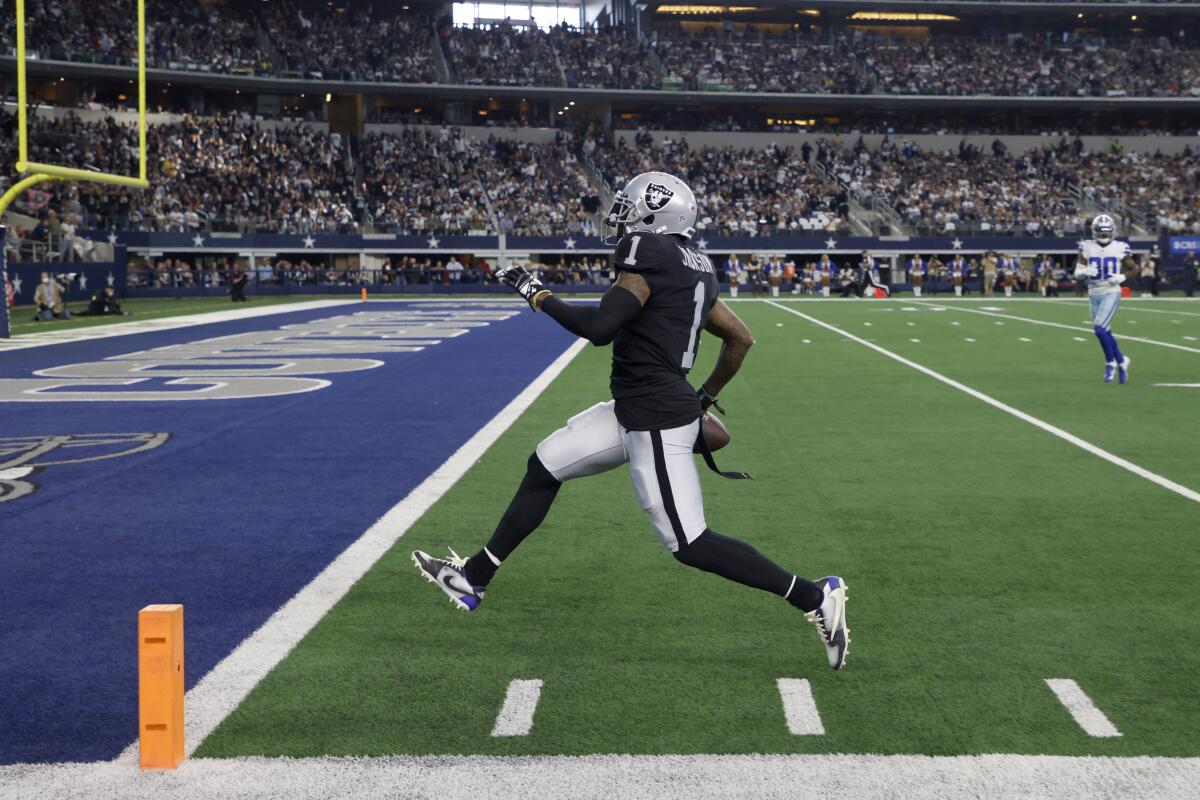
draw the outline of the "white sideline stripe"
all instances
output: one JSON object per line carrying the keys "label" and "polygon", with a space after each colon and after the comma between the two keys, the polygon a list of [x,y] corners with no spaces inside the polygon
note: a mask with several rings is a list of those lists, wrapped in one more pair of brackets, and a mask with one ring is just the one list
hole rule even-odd
{"label": "white sideline stripe", "polygon": [[0,795],[7,800],[49,800],[60,798],[99,800],[210,800],[217,798],[285,798],[289,800],[379,800],[383,798],[520,798],[524,800],[601,800],[653,798],[657,800],[825,800],[945,800],[963,798],[983,800],[1133,800],[1194,800],[1200,780],[1200,758],[1086,757],[999,754],[970,756],[878,755],[699,755],[497,756],[449,756],[187,759],[175,770],[145,771],[115,763],[0,766]]}
{"label": "white sideline stripe", "polygon": [[55,331],[21,334],[9,339],[0,339],[0,352],[48,346],[65,343],[168,330],[207,324],[241,320],[272,315],[355,304],[353,300],[321,300],[292,303],[281,303],[268,306],[233,309],[198,313]]}
{"label": "white sideline stripe", "polygon": [[[1087,332],[1092,332],[1092,329],[1079,326],[1024,317],[950,305],[943,306],[939,304],[937,307],[956,311],[1006,319],[1068,330]],[[1151,339],[1122,334],[1119,338],[1123,341],[1131,341],[1200,354],[1200,349]],[[928,303],[929,307],[934,307],[933,303]],[[998,325],[1003,323],[997,321]]]}
{"label": "white sideline stripe", "polygon": [[525,736],[529,734],[533,725],[533,718],[538,704],[543,683],[541,679],[515,679],[509,683],[504,701],[491,733],[491,737],[502,737]]}
{"label": "white sideline stripe", "polygon": [[[1142,298],[1124,298],[1120,309],[1140,312],[1188,316],[1200,316],[1197,312],[1147,308],[1140,307],[1139,303],[1161,301],[1188,302],[1187,298],[1158,298],[1154,299]],[[1087,298],[1005,298],[1005,304],[1021,302],[1040,305],[1070,303],[1087,304]],[[955,303],[962,302],[967,303],[984,301],[965,299],[953,299]],[[936,300],[940,303],[951,300],[951,297],[944,300]]]}
{"label": "white sideline stripe", "polygon": [[789,733],[793,735],[824,735],[825,731],[807,679],[778,678],[777,684],[783,707]]}
{"label": "white sideline stripe", "polygon": [[866,340],[849,333],[835,326],[783,305],[770,301],[766,301],[771,305],[803,318],[814,324],[848,338],[889,358],[907,366],[1045,431],[1077,447],[1194,502],[1200,503],[1200,493],[1144,468],[1088,442],[1079,437],[922,365]]}
{"label": "white sideline stripe", "polygon": [[[475,464],[491,445],[516,421],[586,345],[586,340],[576,340],[517,396],[409,494],[390,509],[343,552],[196,684],[185,696],[185,745],[188,756],[243,701],[253,688],[271,671],[400,537]],[[136,764],[139,746],[135,740],[116,760]]]}
{"label": "white sideline stripe", "polygon": [[1123,735],[1073,679],[1051,679],[1047,678],[1045,682],[1081,728],[1091,737],[1119,737]]}
{"label": "white sideline stripe", "polygon": [[1200,313],[1185,311],[1181,311],[1161,309],[1143,308],[1132,304],[1124,303],[1122,308],[1127,310],[1148,313],[1154,313],[1175,316],[1185,316],[1200,317]]}

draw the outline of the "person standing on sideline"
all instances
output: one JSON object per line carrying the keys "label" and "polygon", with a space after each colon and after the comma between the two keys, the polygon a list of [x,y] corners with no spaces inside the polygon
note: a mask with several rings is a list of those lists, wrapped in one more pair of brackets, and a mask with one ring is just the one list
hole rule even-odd
{"label": "person standing on sideline", "polygon": [[741,262],[737,254],[733,252],[726,261],[725,273],[729,288],[730,296],[736,298],[738,294],[738,289],[742,279],[743,267]]}
{"label": "person standing on sideline", "polygon": [[996,281],[998,261],[995,252],[989,250],[983,256],[981,265],[982,269],[983,293],[986,297],[992,297]]}
{"label": "person standing on sideline", "polygon": [[954,290],[955,296],[960,298],[963,294],[963,288],[964,282],[968,274],[968,267],[960,252],[955,254],[949,265],[949,271]]}
{"label": "person standing on sideline", "polygon": [[1186,297],[1194,297],[1196,284],[1199,276],[1197,274],[1200,269],[1200,257],[1194,250],[1187,258],[1184,263],[1183,278],[1183,289]]}
{"label": "person standing on sideline", "polygon": [[828,254],[822,254],[817,266],[818,277],[821,287],[821,296],[828,299],[831,295],[831,289],[834,278],[838,273],[837,265],[831,260]]}
{"label": "person standing on sideline", "polygon": [[1035,274],[1040,294],[1044,297],[1048,296],[1048,289],[1055,267],[1054,261],[1047,254],[1041,254],[1035,262]]}
{"label": "person standing on sideline", "polygon": [[914,253],[907,263],[907,267],[912,284],[912,290],[915,298],[920,298],[922,295],[923,281],[926,269],[926,264],[919,254]]}
{"label": "person standing on sideline", "polygon": [[1019,260],[1012,253],[1007,253],[999,260],[999,268],[1003,275],[1004,283],[1004,292],[1006,297],[1012,297],[1017,280],[1016,276],[1020,266]]}

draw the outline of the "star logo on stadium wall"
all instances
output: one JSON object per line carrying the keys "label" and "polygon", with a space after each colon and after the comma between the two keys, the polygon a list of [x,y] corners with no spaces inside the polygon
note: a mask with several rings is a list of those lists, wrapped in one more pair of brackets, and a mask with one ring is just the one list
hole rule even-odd
{"label": "star logo on stadium wall", "polygon": [[110,287],[113,287],[115,283],[115,278],[111,271],[106,276],[107,285]]}
{"label": "star logo on stadium wall", "polygon": [[832,250],[836,247],[837,243],[835,239],[829,237],[825,242],[826,249]]}
{"label": "star logo on stadium wall", "polygon": [[427,241],[428,247],[432,249],[437,249],[439,245],[440,240],[433,236],[430,236]]}
{"label": "star logo on stadium wall", "polygon": [[87,285],[87,279],[85,274],[80,273],[78,279],[80,291],[86,291]]}
{"label": "star logo on stadium wall", "polygon": [[314,248],[315,244],[315,239],[310,235],[306,235],[303,239],[303,244],[306,249],[310,249]]}
{"label": "star logo on stadium wall", "polygon": [[961,250],[963,243],[960,239],[956,238],[951,242],[953,250]]}
{"label": "star logo on stadium wall", "polygon": [[568,238],[564,241],[566,249],[572,250],[576,249],[576,240],[573,238]]}
{"label": "star logo on stadium wall", "polygon": [[110,231],[107,237],[107,240],[110,245],[117,245],[118,237],[115,231]]}
{"label": "star logo on stadium wall", "polygon": [[705,239],[701,238],[697,240],[697,247],[702,251],[707,249],[708,242]]}
{"label": "star logo on stadium wall", "polygon": [[192,239],[194,247],[202,247],[204,244],[204,238],[201,234],[197,234]]}
{"label": "star logo on stadium wall", "polygon": [[22,279],[18,276],[14,276],[11,280],[14,290],[15,295],[20,295],[22,290]]}

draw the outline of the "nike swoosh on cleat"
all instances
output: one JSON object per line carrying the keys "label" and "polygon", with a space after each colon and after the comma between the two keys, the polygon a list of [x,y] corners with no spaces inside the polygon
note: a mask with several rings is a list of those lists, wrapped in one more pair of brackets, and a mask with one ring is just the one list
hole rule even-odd
{"label": "nike swoosh on cleat", "polygon": [[458,577],[456,573],[448,573],[439,578],[443,586],[453,591],[461,594],[474,595],[474,589],[469,587],[466,591],[453,583],[453,580]]}

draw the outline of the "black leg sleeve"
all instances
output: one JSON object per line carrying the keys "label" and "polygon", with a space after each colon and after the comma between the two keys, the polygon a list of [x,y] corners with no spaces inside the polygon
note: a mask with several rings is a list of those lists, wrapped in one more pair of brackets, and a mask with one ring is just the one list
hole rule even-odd
{"label": "black leg sleeve", "polygon": [[822,600],[822,592],[816,585],[785,570],[746,542],[706,529],[700,536],[674,554],[677,560],[689,566],[718,575],[732,581],[784,597],[792,604],[806,611],[816,609]]}
{"label": "black leg sleeve", "polygon": [[482,587],[488,584],[497,570],[497,565],[488,554],[501,561],[508,557],[526,537],[542,524],[562,484],[551,475],[534,452],[529,458],[526,473],[521,484],[486,547],[468,559],[465,569],[468,580],[475,586]]}

